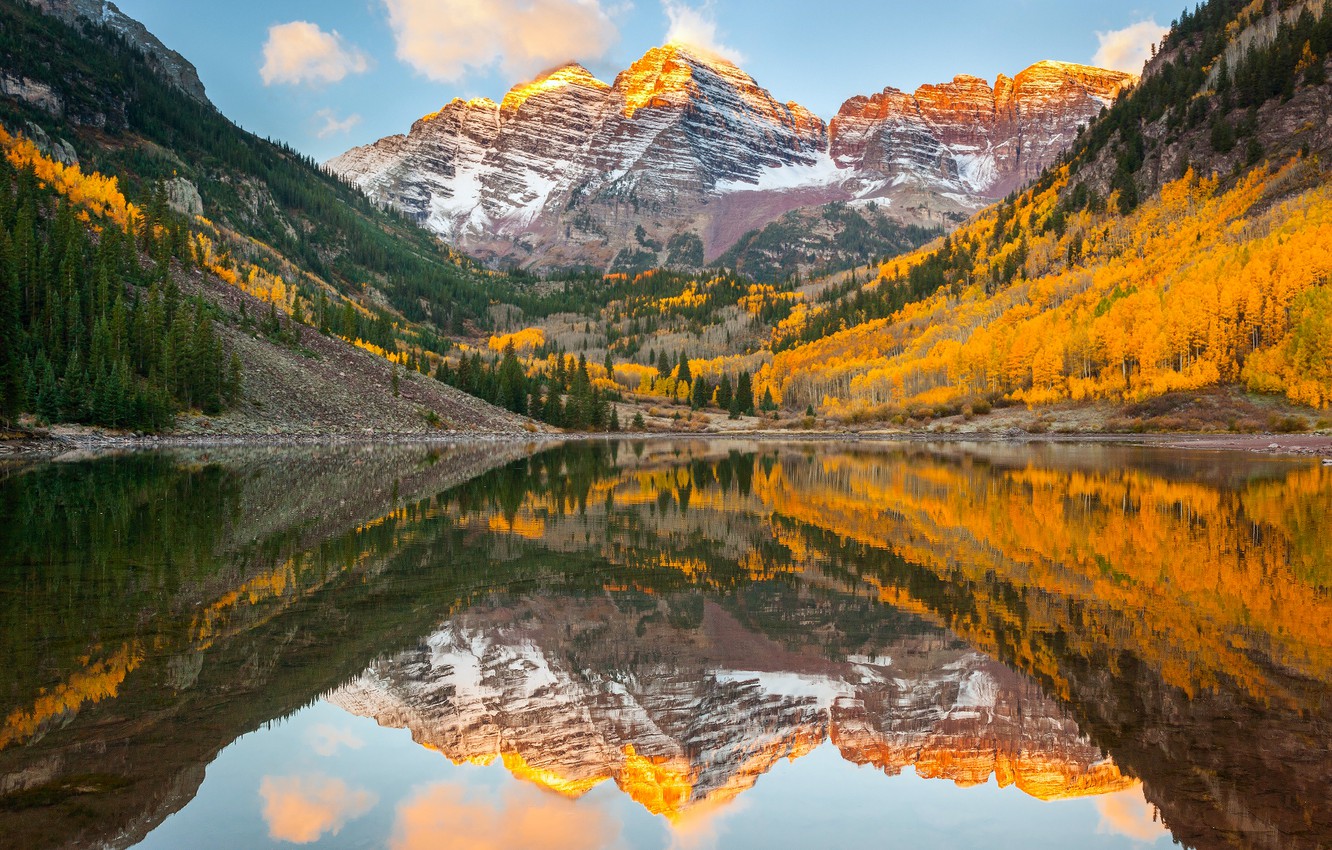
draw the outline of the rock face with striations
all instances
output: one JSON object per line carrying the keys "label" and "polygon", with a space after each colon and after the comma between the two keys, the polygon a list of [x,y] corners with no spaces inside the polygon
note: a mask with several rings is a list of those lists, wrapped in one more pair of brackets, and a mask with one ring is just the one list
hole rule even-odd
{"label": "rock face with striations", "polygon": [[825,153],[825,122],[795,104],[780,104],[734,64],[676,45],[653,49],[608,85],[577,64],[565,65],[510,91],[499,105],[487,99],[454,102],[415,123],[408,135],[389,137],[334,158],[328,165],[380,200],[400,208],[440,235],[481,256],[544,265],[606,265],[620,249],[650,249],[652,238],[693,230],[707,218],[706,203],[727,182],[756,181],[765,170],[812,165]]}
{"label": "rock face with striations", "polygon": [[855,97],[845,103],[830,126],[830,152],[839,168],[855,172],[865,180],[914,185],[923,192],[952,197],[964,208],[975,200],[1001,197],[1041,174],[1072,142],[1079,126],[1096,116],[1133,78],[1128,74],[1085,66],[1044,61],[1011,78],[1001,75],[994,86],[974,76],[957,76],[951,83],[921,86],[913,96],[891,88],[870,97]]}
{"label": "rock face with striations", "polygon": [[795,103],[781,103],[733,63],[690,47],[671,44],[651,50],[608,85],[573,63],[512,89],[499,105],[487,99],[454,102],[415,123],[410,132],[350,150],[328,162],[330,168],[462,248],[490,261],[543,268],[584,265],[600,267],[635,256],[665,263],[672,239],[698,240],[711,261],[751,230],[762,227],[788,211],[841,201],[878,205],[903,222],[940,225],[959,220],[1034,176],[1064,150],[1083,125],[1133,80],[1128,74],[1046,61],[992,86],[977,77],[957,77],[952,83],[923,87],[913,96],[892,89],[846,102],[831,126]]}

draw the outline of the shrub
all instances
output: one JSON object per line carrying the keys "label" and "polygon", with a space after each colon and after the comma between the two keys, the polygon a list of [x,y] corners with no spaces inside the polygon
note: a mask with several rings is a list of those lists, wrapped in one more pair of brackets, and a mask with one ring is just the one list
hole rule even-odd
{"label": "shrub", "polygon": [[1282,416],[1273,413],[1268,420],[1269,430],[1279,433],[1291,433],[1308,431],[1308,422],[1301,417],[1292,415]]}

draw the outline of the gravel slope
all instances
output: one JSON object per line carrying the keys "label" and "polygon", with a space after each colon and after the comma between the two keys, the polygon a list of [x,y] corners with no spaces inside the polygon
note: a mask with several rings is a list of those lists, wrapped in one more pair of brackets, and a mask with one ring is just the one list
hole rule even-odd
{"label": "gravel slope", "polygon": [[[336,338],[323,336],[315,328],[301,327],[301,344],[296,350],[277,344],[257,333],[242,330],[237,323],[216,323],[227,349],[238,352],[244,368],[243,401],[235,408],[217,416],[181,415],[175,433],[182,436],[338,436],[375,437],[458,433],[525,434],[551,430],[422,375],[400,372],[399,394],[393,392],[391,363]],[[242,301],[250,317],[267,315],[267,304],[206,274],[196,273],[181,283],[186,293],[200,292],[233,320],[239,320]],[[434,425],[428,418],[432,411],[439,421]]]}

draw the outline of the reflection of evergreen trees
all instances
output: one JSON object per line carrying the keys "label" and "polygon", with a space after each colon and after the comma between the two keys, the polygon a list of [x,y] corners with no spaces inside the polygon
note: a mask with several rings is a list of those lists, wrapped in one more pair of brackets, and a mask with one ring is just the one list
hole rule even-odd
{"label": "reflection of evergreen trees", "polygon": [[453,505],[463,514],[498,512],[507,519],[512,519],[524,502],[532,498],[540,498],[569,512],[585,512],[593,487],[598,483],[612,479],[619,474],[615,459],[618,447],[613,444],[590,443],[585,445],[566,446],[539,453],[467,482],[440,496],[441,505]]}
{"label": "reflection of evergreen trees", "polygon": [[90,638],[109,650],[138,633],[144,614],[164,615],[183,586],[200,584],[226,566],[215,557],[219,539],[238,506],[239,482],[217,466],[184,467],[161,455],[132,454],[91,463],[48,464],[0,483],[0,622],[0,654],[7,659],[7,673],[0,682],[0,695],[9,706],[49,675],[52,660],[69,660],[88,652]]}

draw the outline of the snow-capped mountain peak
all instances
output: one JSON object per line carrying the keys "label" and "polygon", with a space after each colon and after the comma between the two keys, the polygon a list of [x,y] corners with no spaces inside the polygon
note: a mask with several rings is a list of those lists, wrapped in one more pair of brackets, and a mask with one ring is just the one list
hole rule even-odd
{"label": "snow-capped mountain peak", "polygon": [[1071,143],[1078,129],[1134,79],[1127,74],[1049,60],[994,82],[967,75],[908,94],[892,88],[848,100],[830,124],[798,104],[778,100],[732,61],[686,45],[674,43],[652,48],[608,85],[576,62],[557,67],[510,90],[499,105],[490,100],[456,100],[413,124],[410,132],[351,150],[328,162],[330,168],[480,258],[540,267],[607,265],[628,252],[664,262],[664,245],[685,235],[702,241],[707,260],[718,256],[747,231],[761,227],[793,209],[843,201],[865,201],[907,222],[945,225],[961,219],[1037,175]]}

